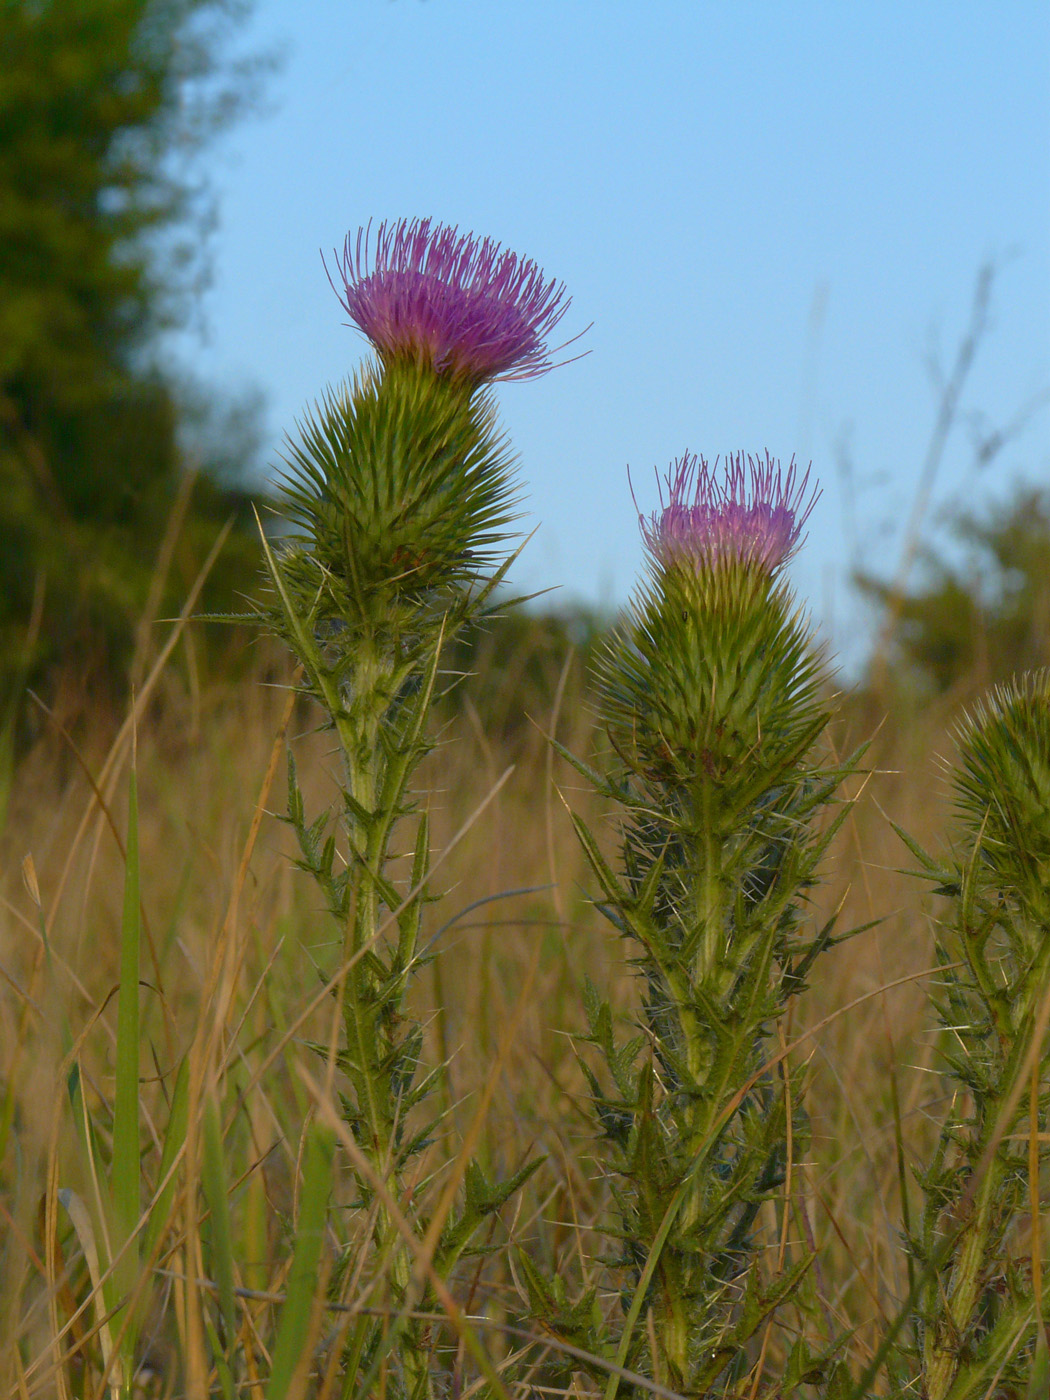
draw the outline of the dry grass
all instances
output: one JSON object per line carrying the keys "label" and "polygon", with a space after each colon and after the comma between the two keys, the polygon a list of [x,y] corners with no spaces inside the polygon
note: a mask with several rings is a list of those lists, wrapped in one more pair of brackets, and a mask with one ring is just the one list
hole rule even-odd
{"label": "dry grass", "polygon": [[[523,726],[491,704],[492,691],[516,685],[505,670],[476,678],[420,779],[432,810],[435,849],[445,851],[432,885],[442,896],[429,913],[435,958],[416,984],[414,1009],[428,1022],[428,1058],[449,1061],[439,1089],[447,1132],[426,1160],[437,1174],[419,1185],[421,1202],[434,1199],[487,1091],[477,1153],[491,1172],[508,1172],[539,1152],[545,1163],[492,1229],[492,1244],[511,1236],[568,1279],[583,1283],[606,1201],[581,1106],[584,1089],[571,1038],[583,1028],[581,985],[586,973],[624,1009],[634,994],[621,943],[587,901],[590,882],[563,803],[568,801],[614,840],[616,832],[569,766],[549,750],[543,730],[584,756],[595,743],[580,667],[550,675],[545,710]],[[292,860],[290,832],[272,815],[263,815],[238,897],[234,897],[260,793],[270,814],[284,807],[282,768],[268,794],[263,784],[286,702],[284,663],[260,664],[259,677],[191,696],[173,674],[139,720],[135,760],[140,790],[144,917],[142,1098],[151,1145],[144,1152],[147,1180],[154,1180],[174,1068],[189,1046],[213,1040],[201,1074],[221,1098],[241,1287],[280,1292],[288,1266],[288,1220],[296,1211],[301,1129],[312,1103],[295,1065],[321,1073],[305,1042],[331,1038],[333,999],[317,994],[338,963],[338,937]],[[112,1099],[127,777],[133,749],[128,741],[102,784],[114,726],[100,720],[81,729],[79,758],[60,735],[48,733],[20,763],[3,839],[0,939],[0,1068],[13,1097],[13,1130],[0,1171],[4,1272],[0,1295],[0,1375],[6,1394],[100,1394],[101,1372],[83,1360],[95,1316],[90,1307],[68,1322],[92,1291],[75,1237],[53,1208],[59,1186],[89,1192],[62,1088],[60,1021],[67,1016],[102,1136]],[[808,1065],[812,1140],[797,1168],[820,1257],[820,1286],[832,1317],[856,1331],[849,1345],[860,1363],[908,1287],[899,1242],[902,1183],[927,1149],[943,1091],[932,1066],[923,972],[930,967],[932,902],[902,869],[911,862],[889,819],[937,849],[947,812],[940,758],[950,751],[949,706],[900,719],[847,696],[834,738],[844,750],[878,729],[864,781],[813,902],[815,921],[839,908],[842,928],[882,920],[818,964],[798,1018],[788,1031]],[[166,1274],[154,1289],[152,1362],[161,1394],[173,1383],[173,1356],[204,1364],[194,1292]],[[304,789],[315,810],[334,796],[331,744],[311,713],[297,705],[289,725]],[[462,1302],[495,1318],[524,1315],[513,1273],[497,1254],[470,1264],[459,1283]],[[182,1243],[162,1261],[172,1274],[208,1272],[190,1229],[194,1206],[175,1203]],[[243,1340],[250,1368],[265,1377],[266,1301],[244,1302]],[[28,856],[40,891],[39,911],[22,868]],[[40,930],[47,927],[55,968],[49,975]]]}

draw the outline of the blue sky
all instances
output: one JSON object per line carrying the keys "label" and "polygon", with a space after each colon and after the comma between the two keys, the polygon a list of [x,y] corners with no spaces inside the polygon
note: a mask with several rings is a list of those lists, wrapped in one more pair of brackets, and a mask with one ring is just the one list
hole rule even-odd
{"label": "blue sky", "polygon": [[[1006,0],[1004,4],[655,0],[261,0],[242,43],[283,53],[264,114],[241,123],[207,154],[207,171],[219,199],[212,285],[202,303],[200,328],[176,346],[195,372],[230,390],[258,387],[266,396],[271,461],[297,413],[365,355],[326,281],[319,256],[370,219],[425,215],[494,237],[566,282],[573,298],[564,333],[593,324],[581,343],[590,355],[539,380],[500,388],[505,425],[520,456],[533,539],[515,575],[523,590],[559,586],[561,599],[616,604],[626,597],[642,559],[626,472],[629,463],[642,506],[656,504],[651,472],[688,448],[709,457],[741,448],[811,461],[825,488],[793,577],[844,660],[855,655],[865,614],[846,583],[852,562],[893,571],[936,411],[927,361],[936,344],[948,364],[966,324],[979,265],[997,263],[990,324],[962,404],[1000,426],[1050,383],[1050,5]],[[1050,413],[1043,411],[983,470],[963,423],[949,443],[932,502],[931,526],[949,502],[1004,496],[1014,480],[1050,481]]]}

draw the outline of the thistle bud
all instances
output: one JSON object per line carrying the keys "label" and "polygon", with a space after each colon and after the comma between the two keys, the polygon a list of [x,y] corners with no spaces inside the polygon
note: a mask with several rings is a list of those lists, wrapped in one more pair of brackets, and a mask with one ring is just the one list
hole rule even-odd
{"label": "thistle bud", "polygon": [[686,454],[672,465],[665,479],[669,497],[653,515],[639,518],[651,570],[608,654],[602,675],[606,715],[615,747],[637,773],[666,784],[711,785],[725,789],[728,811],[733,787],[750,782],[755,766],[774,765],[794,749],[815,718],[819,670],[808,628],[776,575],[797,546],[815,496],[792,463],[785,474],[773,458],[730,457],[720,477],[700,458]]}
{"label": "thistle bud", "polygon": [[1043,670],[994,691],[989,701],[978,706],[961,728],[959,769],[955,782],[957,805],[964,822],[978,842],[983,867],[996,887],[1024,902],[1028,912],[1042,923],[1050,919],[1050,671]]}

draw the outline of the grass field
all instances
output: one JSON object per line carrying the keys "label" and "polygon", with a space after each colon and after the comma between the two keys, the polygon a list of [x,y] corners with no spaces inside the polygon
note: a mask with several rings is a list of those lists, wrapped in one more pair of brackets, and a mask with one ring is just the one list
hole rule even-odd
{"label": "grass field", "polygon": [[[76,720],[76,746],[47,723],[16,767],[4,830],[0,919],[0,1237],[0,1372],[4,1395],[104,1395],[106,1352],[116,1342],[91,1257],[92,1230],[106,1230],[103,1210],[121,1049],[118,1007],[131,769],[137,774],[142,947],[138,1066],[144,1243],[129,1286],[141,1299],[137,1386],[151,1394],[268,1393],[277,1303],[288,1288],[292,1238],[302,1210],[303,1127],[339,1088],[314,1048],[332,1043],[335,1003],[324,982],[338,966],[339,937],[295,862],[286,824],[284,742],[293,744],[309,809],[334,797],[332,743],[305,701],[289,706],[290,663],[260,654],[239,684],[189,686],[178,658],[141,691],[133,725],[106,714]],[[635,992],[621,940],[589,902],[593,887],[565,808],[568,803],[615,842],[615,821],[547,743],[547,733],[585,758],[597,748],[583,665],[570,655],[563,668],[544,653],[542,629],[523,629],[512,664],[479,662],[421,775],[420,800],[430,805],[437,859],[427,926],[433,957],[412,992],[445,1115],[405,1211],[439,1211],[466,1141],[489,1172],[507,1174],[537,1155],[542,1165],[488,1227],[487,1245],[512,1240],[565,1279],[571,1296],[595,1278],[607,1202],[576,1056],[585,974],[626,1011]],[[874,736],[855,802],[812,899],[815,924],[837,910],[841,928],[880,922],[823,958],[786,1034],[806,1072],[812,1135],[792,1164],[795,1222],[818,1246],[816,1286],[830,1325],[849,1330],[851,1370],[859,1372],[909,1287],[899,1238],[903,1201],[933,1139],[942,1096],[925,1002],[936,903],[905,870],[914,862],[890,826],[895,821],[934,851],[944,842],[953,699],[898,714],[875,698],[841,695],[832,741],[843,752]],[[525,1343],[500,1325],[531,1326],[514,1252],[495,1248],[460,1267],[453,1292],[497,1361]],[[350,1308],[380,1303],[383,1262],[370,1257],[363,1214],[338,1185],[320,1272],[343,1260],[335,1294]],[[343,1394],[335,1342],[350,1336],[351,1316],[315,1309],[310,1323],[319,1373],[291,1378],[288,1393]],[[166,1157],[177,1066],[189,1064],[187,1126],[174,1171]],[[236,1374],[224,1378],[214,1367],[216,1315],[236,1333]],[[84,1122],[76,1124],[66,1081],[74,1058],[80,1063]],[[787,1249],[769,1223],[770,1260]],[[571,1394],[599,1394],[580,1373]],[[463,1342],[448,1328],[449,1365]],[[776,1340],[765,1363],[775,1373]]]}

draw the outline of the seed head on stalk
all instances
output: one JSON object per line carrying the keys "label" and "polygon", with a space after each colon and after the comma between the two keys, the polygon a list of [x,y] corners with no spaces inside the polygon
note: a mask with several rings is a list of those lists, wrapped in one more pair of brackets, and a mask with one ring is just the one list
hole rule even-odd
{"label": "seed head on stalk", "polygon": [[474,387],[490,381],[534,378],[554,367],[546,338],[571,304],[563,284],[546,278],[537,264],[501,247],[500,243],[425,219],[380,223],[372,248],[369,227],[348,235],[336,267],[344,288],[333,287],[349,316],[371,341],[385,363],[407,358]]}

